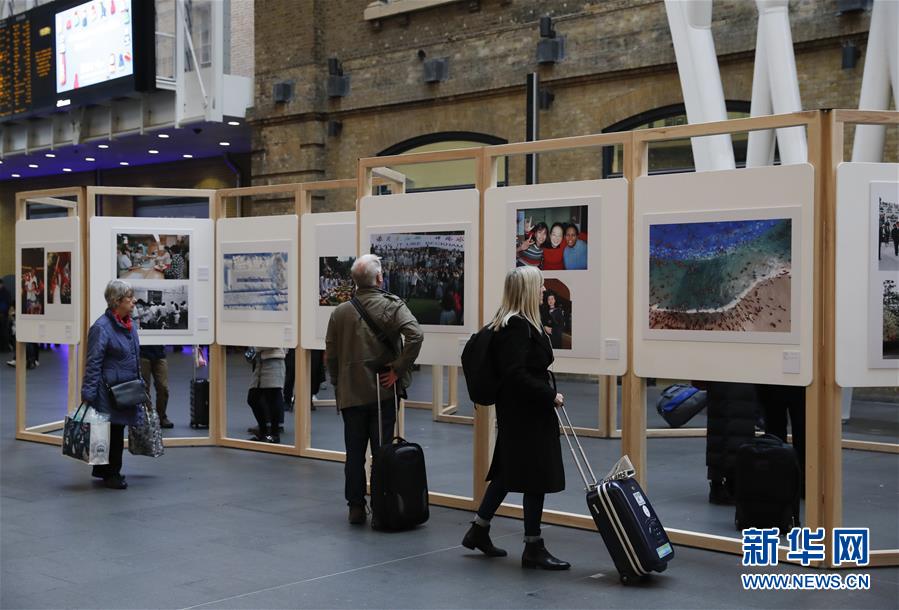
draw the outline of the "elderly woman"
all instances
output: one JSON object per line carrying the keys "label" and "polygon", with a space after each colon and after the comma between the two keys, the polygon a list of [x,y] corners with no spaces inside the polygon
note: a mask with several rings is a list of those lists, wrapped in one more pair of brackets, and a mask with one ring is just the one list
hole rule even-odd
{"label": "elderly woman", "polygon": [[92,476],[103,479],[105,486],[112,489],[127,489],[125,477],[121,475],[124,425],[136,425],[138,416],[137,406],[122,408],[113,406],[109,387],[140,378],[140,350],[137,324],[133,322],[131,316],[134,305],[133,290],[129,284],[121,280],[112,280],[107,285],[104,295],[108,308],[92,325],[89,332],[86,363],[82,387],[82,400],[98,411],[107,414],[110,419],[110,434],[109,465],[94,466]]}
{"label": "elderly woman", "polygon": [[258,425],[250,440],[259,442],[280,443],[279,425],[283,418],[284,406],[283,388],[285,384],[286,368],[285,359],[287,352],[282,348],[254,347],[253,371],[248,398]]}

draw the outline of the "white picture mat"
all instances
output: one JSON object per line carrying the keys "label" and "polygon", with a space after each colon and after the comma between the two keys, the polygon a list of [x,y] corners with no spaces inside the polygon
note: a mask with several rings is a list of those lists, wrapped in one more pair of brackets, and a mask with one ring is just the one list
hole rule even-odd
{"label": "white picture mat", "polygon": [[895,368],[870,368],[871,325],[882,324],[881,318],[873,320],[870,312],[878,306],[882,309],[882,292],[874,294],[872,276],[872,260],[876,259],[876,243],[871,211],[871,182],[897,181],[899,165],[886,163],[840,163],[837,169],[836,231],[836,382],[843,387],[882,387],[899,385],[899,376]]}
{"label": "white picture mat", "polygon": [[123,280],[136,287],[156,289],[169,283],[173,286],[188,284],[188,329],[140,331],[140,342],[144,345],[207,345],[215,342],[214,325],[214,280],[211,270],[214,264],[213,235],[213,222],[208,219],[114,217],[109,216],[94,216],[90,222],[90,321],[96,320],[108,309],[103,294],[107,283],[118,275],[115,258],[117,235],[122,233],[139,234],[190,234],[189,265],[188,280]]}
{"label": "white picture mat", "polygon": [[[546,271],[547,277],[557,278],[566,283],[572,292],[573,350],[555,350],[553,370],[560,372],[588,374],[623,375],[627,369],[627,257],[628,237],[627,180],[615,179],[490,188],[485,195],[485,234],[502,238],[485,240],[484,314],[486,323],[500,306],[505,275],[515,264],[514,249],[515,213],[519,209],[588,205],[588,271]],[[599,312],[595,320],[582,314],[585,309]],[[593,347],[579,347],[585,343]]]}
{"label": "white picture mat", "polygon": [[[296,215],[218,219],[216,229],[216,275],[217,279],[216,300],[217,304],[216,331],[217,343],[224,345],[295,348],[297,344],[299,323],[298,319],[299,305],[299,276],[298,253],[299,220]],[[288,306],[286,322],[242,321],[231,321],[223,318],[223,257],[225,252],[233,252],[235,242],[240,249],[246,242],[261,244],[268,242],[288,242]]]}
{"label": "white picture mat", "polygon": [[[799,332],[802,307],[798,282],[792,281],[794,270],[801,269],[801,249],[800,245],[801,225],[801,208],[797,206],[784,207],[745,209],[733,209],[667,214],[647,214],[643,216],[643,243],[648,245],[651,225],[751,220],[791,219],[791,318],[790,332],[730,331],[710,331],[650,329],[648,318],[648,304],[639,308],[635,315],[642,319],[640,327],[646,340],[702,341],[750,343],[771,343],[783,345],[796,345],[799,341]],[[648,286],[650,266],[650,261],[647,255],[643,274]]]}
{"label": "white picture mat", "polygon": [[303,246],[300,263],[300,272],[301,283],[304,288],[301,306],[301,346],[305,349],[324,350],[328,322],[335,307],[319,306],[319,258],[324,257],[356,257],[356,212],[332,212],[328,213],[304,214],[301,218],[301,242]]}
{"label": "white picture mat", "polygon": [[[82,287],[82,268],[80,222],[77,216],[69,216],[64,218],[21,220],[16,223],[15,236],[16,242],[15,285],[7,288],[14,296],[17,312],[21,307],[21,248],[43,248],[45,273],[45,315],[41,316],[16,314],[16,339],[21,342],[43,342],[67,344],[79,344],[81,335]],[[59,305],[48,308],[46,304],[46,291],[50,289],[46,254],[51,251],[71,251],[71,305]]]}
{"label": "white picture mat", "polygon": [[[267,240],[265,241],[247,241],[223,243],[220,247],[222,270],[222,278],[221,289],[223,296],[227,286],[224,280],[225,260],[229,255],[260,254],[265,253],[287,253],[288,263],[288,270],[295,267],[291,254],[292,242],[285,240]],[[257,322],[277,324],[290,324],[291,320],[290,310],[244,310],[224,307],[224,300],[220,315],[223,322],[242,322],[253,323]],[[288,299],[290,286],[288,278]]]}
{"label": "white picture mat", "polygon": [[[813,316],[814,170],[808,163],[793,165],[640,177],[635,184],[634,288],[635,292],[634,339],[635,373],[641,377],[648,377],[806,386],[812,382],[813,362]],[[648,246],[643,229],[645,215],[713,211],[724,209],[753,209],[790,208],[801,207],[799,234],[799,267],[793,269],[791,282],[798,284],[800,311],[792,314],[798,318],[799,345],[701,341],[647,340],[643,332],[648,304]]]}
{"label": "white picture mat", "polygon": [[457,230],[465,230],[464,297],[465,303],[463,324],[435,332],[436,326],[428,325],[423,327],[425,339],[417,362],[421,364],[459,366],[463,344],[477,328],[479,253],[479,195],[475,188],[449,191],[364,197],[360,202],[360,223],[362,228],[357,253],[367,253],[370,249],[370,235],[378,233]]}

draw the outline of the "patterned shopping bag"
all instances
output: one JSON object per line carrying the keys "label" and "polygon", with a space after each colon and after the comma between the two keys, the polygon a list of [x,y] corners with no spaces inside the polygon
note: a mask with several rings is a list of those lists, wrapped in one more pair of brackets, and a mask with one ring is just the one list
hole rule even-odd
{"label": "patterned shopping bag", "polygon": [[135,425],[129,426],[129,452],[134,455],[140,455],[152,457],[158,457],[164,454],[163,440],[159,417],[155,409],[144,404],[139,406],[140,414],[139,422]]}
{"label": "patterned shopping bag", "polygon": [[72,415],[65,418],[62,448],[63,455],[86,463],[90,465],[108,465],[109,451],[110,425],[107,416],[99,413],[92,408],[83,403]]}

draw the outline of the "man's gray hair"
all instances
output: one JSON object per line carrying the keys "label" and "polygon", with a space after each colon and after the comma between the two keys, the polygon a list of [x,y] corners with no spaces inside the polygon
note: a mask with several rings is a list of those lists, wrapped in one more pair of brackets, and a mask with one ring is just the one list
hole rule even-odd
{"label": "man's gray hair", "polygon": [[123,298],[129,297],[133,295],[133,287],[128,283],[118,279],[114,279],[109,282],[106,287],[104,293],[104,297],[110,309],[115,309]]}
{"label": "man's gray hair", "polygon": [[351,275],[353,280],[358,288],[379,288],[377,276],[382,270],[380,257],[373,254],[366,254],[356,259],[351,268]]}

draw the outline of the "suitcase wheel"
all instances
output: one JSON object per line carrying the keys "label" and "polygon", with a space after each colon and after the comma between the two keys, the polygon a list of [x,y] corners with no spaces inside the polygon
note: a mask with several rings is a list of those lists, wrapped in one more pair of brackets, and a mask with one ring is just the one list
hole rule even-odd
{"label": "suitcase wheel", "polygon": [[620,581],[622,585],[627,586],[634,582],[634,578],[630,575],[626,574],[621,574],[620,577]]}

